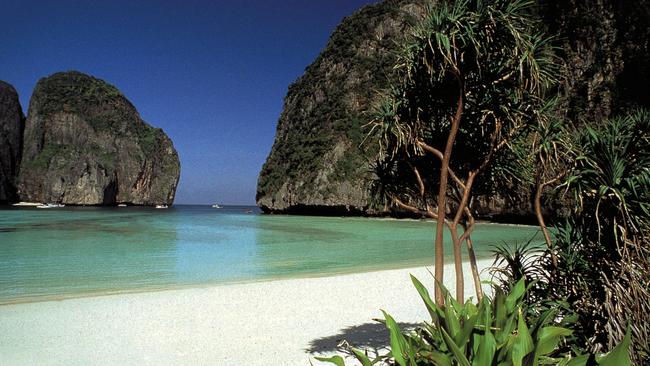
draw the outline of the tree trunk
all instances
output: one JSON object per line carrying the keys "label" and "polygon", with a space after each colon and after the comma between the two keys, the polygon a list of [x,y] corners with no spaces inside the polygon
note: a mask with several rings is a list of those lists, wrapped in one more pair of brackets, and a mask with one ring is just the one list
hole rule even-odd
{"label": "tree trunk", "polygon": [[443,237],[446,215],[446,204],[448,172],[452,150],[461,119],[463,106],[463,89],[462,84],[458,75],[457,76],[459,84],[459,98],[455,115],[452,121],[441,164],[439,188],[437,203],[437,221],[435,239],[435,279],[437,283],[435,287],[435,293],[436,303],[440,305],[444,305],[444,297],[440,286],[444,284],[444,246]]}
{"label": "tree trunk", "polygon": [[[483,294],[475,253],[473,247],[473,243],[470,235],[466,235],[466,240],[468,252],[468,256],[470,260],[470,265],[477,299],[479,302],[483,298]],[[474,222],[473,218],[468,212],[470,224],[463,224],[464,231],[464,235],[469,231],[473,230]]]}
{"label": "tree trunk", "polygon": [[471,269],[477,298],[478,302],[482,300],[483,296],[482,286],[478,269],[477,264],[475,253],[473,249],[473,244],[471,239],[472,238],[468,236],[466,240],[471,265]]}
{"label": "tree trunk", "polygon": [[453,243],[454,261],[455,268],[456,286],[456,299],[460,304],[464,303],[464,277],[462,263],[462,259],[461,244],[459,241],[457,226],[453,224],[449,226],[451,234]]}
{"label": "tree trunk", "polygon": [[551,254],[552,263],[554,268],[557,268],[557,258],[556,254],[553,249],[553,244],[548,230],[545,224],[542,212],[541,203],[541,196],[544,188],[544,184],[538,179],[537,181],[535,194],[534,199],[534,209],[537,220],[544,237],[547,247]]}

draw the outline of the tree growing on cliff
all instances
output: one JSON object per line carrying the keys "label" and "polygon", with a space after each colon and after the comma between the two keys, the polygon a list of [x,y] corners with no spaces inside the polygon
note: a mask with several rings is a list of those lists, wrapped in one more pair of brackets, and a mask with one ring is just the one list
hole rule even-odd
{"label": "tree growing on cliff", "polygon": [[[435,247],[435,279],[443,284],[444,249],[442,235],[446,225],[453,241],[457,300],[463,303],[464,287],[461,245],[467,244],[478,298],[482,296],[470,235],[473,229],[472,200],[474,186],[489,187],[508,179],[507,169],[495,169],[495,161],[501,161],[509,153],[509,144],[534,124],[545,104],[545,92],[556,83],[557,65],[549,39],[541,31],[543,27],[535,15],[534,2],[527,0],[458,0],[452,5],[444,2],[428,9],[428,13],[406,41],[398,57],[399,82],[392,86],[376,108],[369,134],[377,136],[380,143],[380,156],[377,165],[378,193],[394,206],[436,220]],[[436,286],[435,294],[436,302],[442,305],[444,298],[440,287]],[[461,235],[459,225],[465,227]]]}

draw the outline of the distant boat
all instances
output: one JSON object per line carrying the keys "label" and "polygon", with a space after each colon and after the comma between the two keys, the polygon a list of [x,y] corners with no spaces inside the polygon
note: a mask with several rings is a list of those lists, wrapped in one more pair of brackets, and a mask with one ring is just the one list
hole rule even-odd
{"label": "distant boat", "polygon": [[50,203],[46,203],[48,204],[43,204],[35,206],[38,208],[44,209],[55,208],[61,208],[66,206],[64,204]]}
{"label": "distant boat", "polygon": [[40,203],[32,202],[17,202],[19,203],[12,204],[12,206],[23,207],[36,207],[44,204]]}
{"label": "distant boat", "polygon": [[123,204],[118,204],[118,207],[127,207],[127,205],[122,203]]}
{"label": "distant boat", "polygon": [[167,209],[168,207],[168,205],[163,204],[161,205],[156,205],[155,208],[158,209]]}
{"label": "distant boat", "polygon": [[214,204],[210,206],[213,208],[221,208],[223,207],[218,204]]}

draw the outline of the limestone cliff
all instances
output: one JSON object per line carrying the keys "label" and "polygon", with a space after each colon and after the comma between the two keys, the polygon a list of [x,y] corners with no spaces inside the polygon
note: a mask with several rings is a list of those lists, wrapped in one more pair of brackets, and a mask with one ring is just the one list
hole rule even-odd
{"label": "limestone cliff", "polygon": [[16,90],[8,83],[0,81],[0,203],[14,202],[18,199],[15,185],[21,157],[22,143],[22,138],[24,127],[24,116],[21,108]]}
{"label": "limestone cliff", "polygon": [[161,129],[153,128],[142,120],[134,106],[113,86],[99,79],[77,72],[61,72],[42,79],[37,83],[30,102],[24,137],[23,157],[18,183],[18,192],[22,200],[38,202],[56,202],[75,205],[111,205],[121,203],[141,205],[169,204],[173,202],[180,171],[179,159],[171,141]]}
{"label": "limestone cliff", "polygon": [[395,59],[392,50],[396,48],[396,42],[421,11],[422,1],[389,0],[379,4],[367,6],[342,21],[333,34],[324,50],[299,79],[290,86],[278,124],[275,140],[270,154],[259,176],[257,194],[257,203],[264,211],[306,213],[362,213],[369,209],[369,203],[367,179],[370,173],[368,159],[371,154],[360,147],[363,140],[362,126],[367,118],[364,114],[377,90],[388,85]]}
{"label": "limestone cliff", "polygon": [[[388,0],[367,6],[343,20],[333,33],[326,47],[300,78],[289,87],[277,128],[274,145],[258,179],[257,203],[265,212],[354,214],[371,212],[382,207],[372,207],[368,185],[374,142],[363,142],[368,110],[378,90],[386,87],[392,81],[394,61],[393,50],[426,5],[433,2],[424,0]],[[631,105],[650,105],[650,76],[648,64],[650,31],[647,25],[650,18],[647,0],[635,2],[576,0],[563,2],[539,0],[540,15],[548,27],[549,34],[557,34],[556,43],[566,64],[561,90],[567,117],[577,123],[602,119]],[[530,212],[529,187],[519,187],[521,194],[514,202],[500,198],[480,199],[477,209],[484,216],[500,215],[517,216]]]}

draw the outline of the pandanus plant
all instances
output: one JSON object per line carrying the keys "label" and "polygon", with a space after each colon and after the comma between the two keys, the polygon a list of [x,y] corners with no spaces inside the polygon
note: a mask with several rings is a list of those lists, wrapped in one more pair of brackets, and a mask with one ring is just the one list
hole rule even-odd
{"label": "pandanus plant", "polygon": [[[496,287],[493,299],[485,296],[476,304],[469,301],[464,304],[459,303],[442,287],[446,300],[445,307],[435,304],[424,285],[412,275],[412,281],[420,295],[431,317],[431,321],[425,323],[413,332],[402,332],[396,322],[388,313],[384,312],[384,322],[390,334],[390,352],[371,359],[364,351],[352,348],[353,357],[364,366],[379,364],[406,366],[426,365],[445,366],[532,366],[545,365],[578,366],[594,365],[607,366],[630,366],[629,350],[630,336],[629,331],[622,342],[607,354],[594,355],[586,354],[574,354],[567,346],[566,341],[574,331],[557,324],[556,309],[549,309],[531,318],[523,301],[527,288],[523,279],[517,282],[508,294]],[[328,358],[319,357],[315,359],[341,366],[346,364],[341,355]]]}
{"label": "pandanus plant", "polygon": [[[472,199],[477,186],[485,186],[508,177],[497,177],[495,163],[517,137],[526,132],[544,110],[547,91],[556,83],[558,64],[550,39],[539,30],[544,29],[536,15],[535,2],[531,0],[459,0],[452,3],[441,2],[432,6],[404,43],[395,67],[399,75],[399,82],[389,88],[376,106],[374,119],[368,124],[371,141],[379,141],[378,184],[384,201],[399,209],[436,220],[436,230],[434,236],[435,278],[438,283],[444,283],[444,258],[443,231],[448,229],[451,235],[456,275],[456,299],[463,303],[464,287],[462,247],[467,245],[477,297],[482,295],[471,238],[473,228]],[[438,305],[445,301],[442,291],[436,287],[435,296]]]}

